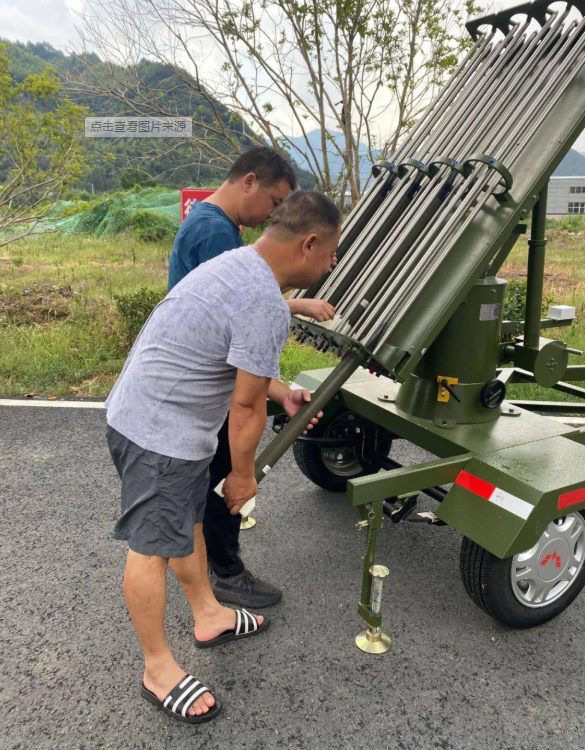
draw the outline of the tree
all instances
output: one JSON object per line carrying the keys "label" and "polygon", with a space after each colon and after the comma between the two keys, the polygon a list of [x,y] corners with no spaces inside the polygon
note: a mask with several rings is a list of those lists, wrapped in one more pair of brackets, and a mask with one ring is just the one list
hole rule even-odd
{"label": "tree", "polygon": [[[235,153],[242,149],[242,137],[285,150],[302,166],[312,172],[318,188],[342,201],[348,189],[355,204],[364,188],[362,160],[374,161],[393,153],[456,64],[469,41],[462,28],[469,15],[480,9],[473,0],[263,0],[259,3],[242,0],[94,0],[101,13],[84,17],[83,41],[97,48],[104,58],[138,62],[145,55],[167,65],[196,94],[212,105],[213,116],[198,132],[197,147],[212,158],[225,159],[227,154],[219,153],[218,144],[227,142]],[[113,79],[103,89],[150,111],[162,114],[159,97],[135,83]],[[332,153],[342,164],[339,174],[335,174],[330,162]],[[233,113],[227,123],[222,118],[222,104]],[[316,146],[309,135],[316,130],[320,141]]]}
{"label": "tree", "polygon": [[59,81],[49,67],[40,73],[28,75],[21,83],[15,83],[10,74],[8,58],[0,44],[0,161],[5,179],[0,185],[0,247],[31,233],[39,220],[43,218],[66,184],[80,177],[84,167],[83,151],[80,139],[84,110],[59,95]]}
{"label": "tree", "polygon": [[122,189],[126,190],[137,186],[144,187],[151,187],[157,185],[148,172],[136,169],[130,169],[122,174],[120,181]]}

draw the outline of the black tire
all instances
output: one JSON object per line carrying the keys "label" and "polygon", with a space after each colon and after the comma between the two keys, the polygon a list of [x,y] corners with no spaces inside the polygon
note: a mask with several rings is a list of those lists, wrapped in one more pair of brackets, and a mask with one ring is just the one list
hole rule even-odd
{"label": "black tire", "polygon": [[[340,475],[330,470],[323,458],[321,448],[317,445],[307,442],[297,440],[293,445],[293,454],[296,462],[302,473],[316,485],[326,490],[336,492],[345,492],[347,483],[351,479],[376,473],[380,468],[370,463],[366,464],[355,455],[355,460],[359,468],[346,475]],[[351,412],[345,412],[338,415],[325,427],[317,426],[310,433],[312,437],[323,436],[334,424],[348,417]],[[380,437],[378,441],[377,450],[387,456],[390,452],[392,441],[391,437],[385,435]]]}
{"label": "black tire", "polygon": [[[466,537],[463,537],[460,555],[460,571],[464,586],[469,596],[480,609],[503,624],[516,629],[525,629],[540,625],[559,615],[574,601],[585,585],[585,564],[581,569],[565,592],[548,605],[543,605],[536,608],[524,605],[514,594],[511,581],[511,568],[514,558],[500,559]],[[581,513],[585,518],[585,511]]]}

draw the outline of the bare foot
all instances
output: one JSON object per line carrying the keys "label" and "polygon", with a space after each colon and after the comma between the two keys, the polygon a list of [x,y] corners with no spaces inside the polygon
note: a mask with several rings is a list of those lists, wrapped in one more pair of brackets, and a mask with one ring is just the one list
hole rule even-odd
{"label": "bare foot", "polygon": [[[171,690],[186,676],[186,672],[178,666],[171,655],[163,663],[149,664],[145,669],[143,677],[143,681],[146,688],[155,694],[159,700],[163,701]],[[198,698],[189,708],[187,712],[189,716],[201,715],[208,712],[215,704],[215,699],[208,691]]]}
{"label": "bare foot", "polygon": [[[210,640],[217,637],[226,631],[235,629],[236,623],[236,619],[235,610],[218,605],[204,613],[198,613],[195,625],[194,634],[196,639],[200,641]],[[264,616],[254,614],[260,626],[264,621]]]}

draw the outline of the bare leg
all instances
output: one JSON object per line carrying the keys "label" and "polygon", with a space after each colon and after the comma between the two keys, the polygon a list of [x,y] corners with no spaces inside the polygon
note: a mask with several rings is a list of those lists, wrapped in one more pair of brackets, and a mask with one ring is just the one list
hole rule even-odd
{"label": "bare leg", "polygon": [[[144,653],[145,669],[143,678],[145,686],[162,700],[186,673],[176,662],[166,642],[164,627],[166,592],[166,579],[168,560],[160,557],[142,555],[129,550],[128,554],[124,579],[124,592],[127,606]],[[189,708],[188,715],[199,715],[208,711],[215,702],[211,694],[205,693]]]}
{"label": "bare leg", "polygon": [[[193,554],[187,557],[170,559],[169,565],[177,577],[188,599],[192,609],[195,622],[195,637],[200,640],[208,640],[216,637],[225,631],[235,627],[235,610],[223,606],[216,600],[209,582],[205,541],[202,528],[202,523],[197,523],[194,528],[195,541]],[[256,615],[260,625],[264,619],[261,615]]]}

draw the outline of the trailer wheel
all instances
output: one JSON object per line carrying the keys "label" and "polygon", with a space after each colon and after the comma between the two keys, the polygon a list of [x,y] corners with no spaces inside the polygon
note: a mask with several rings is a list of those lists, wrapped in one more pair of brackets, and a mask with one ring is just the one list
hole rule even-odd
{"label": "trailer wheel", "polygon": [[551,522],[534,547],[511,558],[501,560],[464,536],[460,557],[460,571],[466,591],[477,606],[497,620],[513,628],[527,628],[539,625],[557,616],[573,602],[585,585],[585,520],[583,512],[576,512]]}
{"label": "trailer wheel", "polygon": [[[324,489],[335,492],[345,492],[348,480],[377,472],[379,467],[359,457],[349,446],[341,449],[325,448],[309,442],[298,440],[293,445],[293,452],[295,460],[302,473],[315,484]],[[318,425],[309,433],[312,437],[335,438],[343,438],[353,429],[355,416],[349,411],[338,415],[322,430]],[[390,452],[392,441],[386,434],[378,438],[377,450],[387,456]]]}

